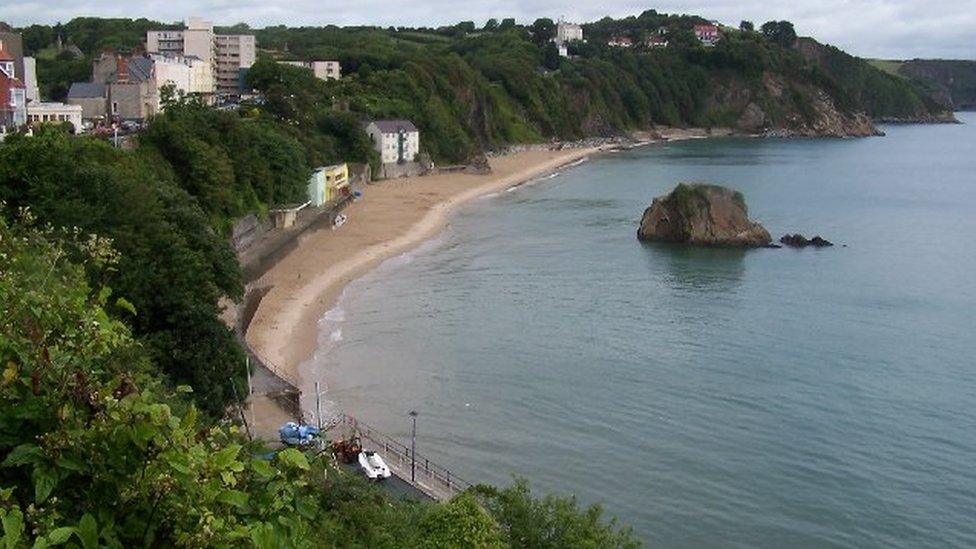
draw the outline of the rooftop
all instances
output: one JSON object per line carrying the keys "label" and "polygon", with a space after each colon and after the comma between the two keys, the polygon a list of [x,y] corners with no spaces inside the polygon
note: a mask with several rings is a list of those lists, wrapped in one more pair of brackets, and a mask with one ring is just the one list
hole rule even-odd
{"label": "rooftop", "polygon": [[150,80],[153,75],[153,61],[145,57],[133,57],[128,60],[128,70],[130,80],[137,82],[142,82]]}
{"label": "rooftop", "polygon": [[384,133],[396,133],[400,131],[409,132],[417,132],[419,131],[415,125],[411,121],[403,119],[390,119],[386,120],[376,120],[369,122],[378,126],[378,129]]}
{"label": "rooftop", "polygon": [[71,86],[67,95],[68,99],[101,98],[105,98],[105,88],[104,84],[88,82],[74,82]]}
{"label": "rooftop", "polygon": [[78,105],[71,105],[59,102],[31,102],[28,106],[28,111],[44,111],[48,110],[53,111],[76,111],[80,113],[82,110],[82,106]]}

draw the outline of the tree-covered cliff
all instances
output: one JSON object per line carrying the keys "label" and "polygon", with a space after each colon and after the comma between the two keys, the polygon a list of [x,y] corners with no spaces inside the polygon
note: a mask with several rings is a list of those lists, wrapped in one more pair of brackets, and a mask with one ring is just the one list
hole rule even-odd
{"label": "tree-covered cliff", "polygon": [[[584,26],[588,42],[570,45],[571,60],[557,57],[548,41],[554,25],[542,20],[528,27],[495,25],[473,32],[468,25],[437,29],[300,28],[273,27],[254,31],[266,53],[263,63],[270,64],[271,58],[340,59],[347,78],[321,86],[319,102],[336,102],[366,116],[401,116],[413,119],[424,132],[428,150],[436,160],[457,161],[481,150],[519,141],[609,136],[659,125],[684,126],[728,126],[751,132],[768,132],[785,135],[866,135],[874,130],[860,114],[879,119],[894,118],[929,120],[943,109],[911,83],[889,75],[852,56],[805,38],[797,40],[788,22],[771,23],[758,30],[723,29],[723,37],[715,47],[705,48],[695,40],[690,28],[705,21],[699,17],[669,16],[652,12],[621,20],[606,19]],[[253,84],[262,91],[281,79],[259,64]],[[640,47],[647,36],[663,32],[670,42],[667,48]],[[607,47],[608,36],[628,36],[639,46],[632,48]]]}
{"label": "tree-covered cliff", "polygon": [[876,65],[896,75],[910,80],[927,91],[934,99],[956,110],[976,110],[976,61],[968,60],[914,59],[906,61],[873,61]]}

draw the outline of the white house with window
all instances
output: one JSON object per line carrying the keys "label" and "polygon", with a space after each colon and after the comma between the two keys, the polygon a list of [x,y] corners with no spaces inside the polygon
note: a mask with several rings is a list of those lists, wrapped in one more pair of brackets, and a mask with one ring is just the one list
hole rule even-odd
{"label": "white house with window", "polygon": [[419,131],[413,123],[407,120],[377,120],[366,123],[365,132],[370,136],[374,149],[380,153],[382,164],[402,164],[416,161],[420,151],[420,144]]}
{"label": "white house with window", "polygon": [[83,107],[79,105],[72,105],[56,102],[32,102],[27,105],[27,120],[29,125],[34,126],[45,124],[57,124],[70,123],[72,128],[72,132],[76,134],[82,130]]}

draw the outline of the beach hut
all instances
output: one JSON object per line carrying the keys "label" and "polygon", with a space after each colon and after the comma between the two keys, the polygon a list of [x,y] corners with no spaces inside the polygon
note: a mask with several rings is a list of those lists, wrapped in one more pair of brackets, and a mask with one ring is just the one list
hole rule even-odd
{"label": "beach hut", "polygon": [[325,201],[330,202],[337,201],[351,193],[349,182],[349,171],[346,163],[342,163],[322,168],[325,180]]}
{"label": "beach hut", "polygon": [[318,168],[313,173],[309,180],[307,188],[307,194],[310,205],[317,207],[322,206],[326,201],[326,168]]}

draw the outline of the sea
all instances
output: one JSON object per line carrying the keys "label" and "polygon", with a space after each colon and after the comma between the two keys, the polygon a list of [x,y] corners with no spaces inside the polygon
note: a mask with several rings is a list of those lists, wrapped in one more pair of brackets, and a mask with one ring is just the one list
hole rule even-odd
{"label": "sea", "polygon": [[[320,347],[304,376],[321,381],[329,411],[343,410],[406,442],[410,440],[411,411],[417,411],[417,451],[469,481],[507,486],[516,478],[527,479],[534,493],[574,496],[582,507],[596,504],[633,530],[650,547],[791,547],[923,548],[976,547],[976,113],[959,113],[961,125],[894,125],[883,127],[887,137],[860,139],[710,139],[659,144],[592,158],[578,166],[470,203],[458,211],[443,234],[402,256],[396,257],[347,287],[338,305],[321,320]],[[742,191],[752,216],[774,234],[820,235],[836,244],[823,249],[704,249],[641,243],[635,237],[641,215],[653,199],[682,182],[709,182]]]}

